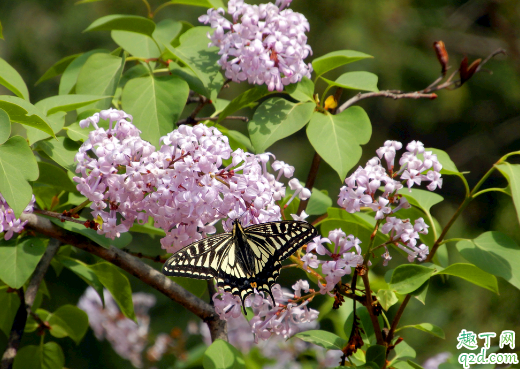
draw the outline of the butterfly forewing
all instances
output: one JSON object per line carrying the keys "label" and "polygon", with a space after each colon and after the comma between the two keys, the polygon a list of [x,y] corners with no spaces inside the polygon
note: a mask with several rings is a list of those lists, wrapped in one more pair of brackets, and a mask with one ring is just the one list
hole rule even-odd
{"label": "butterfly forewing", "polygon": [[279,274],[282,262],[298,249],[310,241],[318,234],[315,228],[308,223],[299,221],[285,221],[264,223],[242,228],[239,221],[235,219],[233,232],[210,237],[191,244],[182,249],[170,257],[164,265],[163,273],[167,275],[188,277],[202,279],[216,278],[218,286],[229,292],[240,297],[243,305],[245,298],[256,290],[265,292],[273,298],[271,288]]}
{"label": "butterfly forewing", "polygon": [[170,276],[179,276],[200,279],[210,279],[217,276],[222,260],[222,255],[227,254],[226,249],[232,245],[231,233],[224,233],[195,242],[185,247],[174,254],[166,261],[163,267],[163,274]]}

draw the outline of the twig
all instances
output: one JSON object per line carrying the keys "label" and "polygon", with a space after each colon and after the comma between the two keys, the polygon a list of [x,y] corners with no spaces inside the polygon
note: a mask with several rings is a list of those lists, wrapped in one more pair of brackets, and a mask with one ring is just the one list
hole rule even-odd
{"label": "twig", "polygon": [[[184,119],[177,122],[177,125],[188,124],[194,124],[203,121],[216,121],[220,118],[218,116],[214,116],[214,117],[191,118],[192,117]],[[250,118],[243,116],[228,116],[224,119],[231,120],[240,120],[248,123],[249,119]]]}
{"label": "twig", "polygon": [[368,275],[368,270],[365,270],[365,273],[362,273],[361,276],[365,287],[366,307],[368,311],[370,318],[374,328],[374,332],[377,340],[377,344],[384,345],[384,341],[378,319],[375,315],[373,310],[372,301],[372,292],[370,288],[369,280]]}
{"label": "twig", "polygon": [[225,322],[221,321],[211,305],[189,292],[155,269],[149,266],[138,259],[112,246],[107,249],[96,244],[89,239],[81,235],[67,231],[55,225],[45,218],[39,217],[34,214],[21,214],[21,221],[28,221],[26,227],[49,237],[55,238],[63,243],[72,245],[77,248],[81,249],[101,258],[121,268],[157,290],[186,308],[203,320],[209,325],[213,340],[219,338],[227,341],[227,336],[225,330]]}
{"label": "twig", "polygon": [[[446,89],[453,86],[456,88],[461,87],[463,84],[461,79],[456,80],[452,80],[459,70],[455,70],[445,82],[439,85],[442,80],[443,75],[437,79],[425,89],[413,92],[403,92],[396,90],[389,90],[376,92],[360,93],[348,100],[337,109],[338,114],[359,101],[367,98],[376,97],[383,97],[397,99],[434,99],[438,96],[434,92],[442,89]],[[505,49],[498,49],[492,53],[481,62],[473,74],[475,74],[482,71],[482,66],[495,56],[501,54],[505,54]]]}
{"label": "twig", "polygon": [[[320,155],[316,152],[315,152],[309,173],[307,179],[305,186],[305,187],[311,191],[312,191],[318,171],[321,159]],[[308,204],[309,199],[306,200],[302,201],[301,201],[298,208],[297,214],[301,214],[302,211],[305,210]]]}
{"label": "twig", "polygon": [[31,310],[35,300],[37,292],[52,259],[60,247],[60,241],[51,238],[44,254],[40,260],[31,278],[25,294],[23,292],[23,288],[17,290],[20,300],[20,305],[17,311],[10,333],[7,347],[2,357],[0,365],[0,369],[11,369],[16,356],[27,320],[28,313],[41,325],[45,324],[40,317]]}
{"label": "twig", "polygon": [[424,99],[422,98],[430,99],[434,99],[438,96],[434,93],[424,93],[414,92],[404,93],[400,91],[396,90],[387,90],[389,91],[384,91],[365,93],[360,93],[348,100],[340,106],[337,110],[338,114],[345,110],[359,101],[365,99],[375,97],[382,97],[391,98],[395,100],[404,98],[409,99]]}
{"label": "twig", "polygon": [[69,221],[84,225],[85,221],[84,220],[80,220],[75,218],[69,217],[56,212],[46,210],[38,209],[35,208],[33,212],[39,214],[45,215],[51,217],[56,218],[62,221]]}

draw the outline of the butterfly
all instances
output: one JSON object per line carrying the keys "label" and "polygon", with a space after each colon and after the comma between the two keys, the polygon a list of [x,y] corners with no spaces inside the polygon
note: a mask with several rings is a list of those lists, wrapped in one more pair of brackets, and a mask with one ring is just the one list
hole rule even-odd
{"label": "butterfly", "polygon": [[302,221],[282,221],[257,224],[244,228],[239,219],[234,219],[231,232],[223,233],[197,241],[185,247],[174,254],[165,262],[162,271],[166,276],[178,276],[199,279],[208,279],[215,278],[218,286],[224,290],[240,297],[245,315],[246,313],[244,301],[246,297],[256,291],[263,291],[268,293],[274,304],[275,300],[270,289],[279,275],[282,266],[281,262],[290,256],[298,249],[318,235],[317,230],[309,223]]}

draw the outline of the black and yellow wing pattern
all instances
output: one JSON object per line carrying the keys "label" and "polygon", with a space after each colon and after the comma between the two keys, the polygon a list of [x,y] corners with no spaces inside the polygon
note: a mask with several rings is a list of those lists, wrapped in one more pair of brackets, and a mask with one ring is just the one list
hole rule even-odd
{"label": "black and yellow wing pattern", "polygon": [[237,218],[233,223],[232,232],[225,233],[203,239],[187,246],[171,256],[165,263],[162,270],[163,274],[170,276],[179,276],[200,279],[208,279],[215,278],[218,286],[235,295],[240,296],[243,307],[245,298],[255,290],[266,292],[274,300],[271,292],[271,288],[279,274],[282,262],[297,250],[318,235],[317,230],[307,222],[299,221],[283,221],[258,224],[243,228],[240,222]]}

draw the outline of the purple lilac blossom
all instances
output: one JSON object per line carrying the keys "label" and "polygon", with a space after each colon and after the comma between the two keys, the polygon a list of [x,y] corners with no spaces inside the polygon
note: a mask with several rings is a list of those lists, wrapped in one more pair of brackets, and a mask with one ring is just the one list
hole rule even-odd
{"label": "purple lilac blossom", "polygon": [[[133,117],[120,110],[108,109],[81,121],[80,126],[85,128],[92,124],[95,128],[80,148],[76,157],[78,177],[74,177],[79,191],[93,202],[91,206],[93,218],[100,217],[103,221],[97,232],[113,239],[129,229],[136,220],[141,224],[147,222],[149,216],[154,218],[155,226],[163,229],[167,234],[161,241],[162,247],[169,252],[176,252],[182,247],[216,232],[215,224],[227,215],[229,219],[222,224],[226,231],[231,229],[233,219],[240,217],[244,225],[280,220],[280,207],[274,202],[285,197],[285,187],[280,177],[291,178],[295,169],[283,162],[274,160],[271,164],[275,174],[270,173],[267,165],[275,156],[269,153],[254,155],[238,149],[233,152],[229,145],[228,138],[215,128],[200,124],[193,127],[183,125],[161,138],[162,144],[159,150],[139,137],[140,132],[131,122]],[[300,185],[298,180],[294,178],[288,183],[302,201],[310,196],[310,191]],[[110,119],[110,126],[108,130],[98,127],[99,119]],[[222,165],[225,159],[232,159],[228,166]]]}
{"label": "purple lilac blossom", "polygon": [[[0,193],[0,233],[4,231],[3,238],[8,241],[13,235],[15,233],[19,233],[23,230],[25,225],[28,221],[23,221],[23,222],[15,217],[13,209],[10,207],[2,195]],[[34,195],[32,195],[32,199],[23,211],[24,214],[29,214],[33,212],[35,201]]]}
{"label": "purple lilac blossom", "polygon": [[101,300],[98,294],[92,287],[89,286],[78,302],[78,307],[87,313],[89,320],[89,324],[98,340],[105,338],[109,341],[115,351],[122,357],[130,361],[135,368],[142,368],[142,353],[148,342],[148,333],[150,321],[148,310],[155,305],[156,300],[153,295],[144,293],[133,293],[132,298],[137,320],[137,324],[132,320],[123,316],[112,296],[107,290],[104,290],[105,307],[104,308]]}
{"label": "purple lilac blossom", "polygon": [[[417,219],[413,225],[409,219],[402,220],[391,216],[401,209],[408,209],[410,205],[404,196],[396,194],[404,187],[403,182],[408,186],[409,192],[414,185],[418,186],[425,182],[430,182],[426,187],[431,191],[442,187],[442,180],[440,172],[442,167],[435,154],[430,151],[426,151],[423,144],[419,141],[412,141],[406,147],[406,151],[399,160],[400,170],[394,171],[396,152],[404,146],[398,141],[385,141],[384,146],[376,150],[377,156],[369,160],[364,168],[360,167],[350,176],[345,179],[345,185],[340,190],[338,204],[350,213],[359,212],[363,206],[370,208],[375,212],[375,219],[384,221],[380,229],[383,234],[390,234],[391,239],[397,246],[408,254],[408,261],[413,262],[416,258],[420,261],[425,260],[429,252],[428,248],[425,244],[416,245],[419,238],[419,233],[427,234],[429,227],[422,218]],[[387,246],[382,256],[384,260],[383,265],[387,265],[391,257]],[[383,193],[376,198],[376,192],[383,186]],[[386,163],[387,169],[382,164],[383,158]],[[401,181],[395,180],[399,175]],[[421,159],[418,155],[422,155]]]}
{"label": "purple lilac blossom", "polygon": [[[254,334],[256,343],[259,339],[266,340],[274,335],[279,335],[285,338],[288,338],[300,331],[303,325],[314,322],[317,319],[319,312],[313,309],[307,307],[309,300],[305,300],[298,302],[293,302],[301,296],[301,290],[308,292],[309,288],[308,282],[299,280],[293,287],[294,293],[283,291],[278,284],[273,285],[272,292],[277,304],[274,304],[269,297],[264,297],[263,292],[251,295],[245,299],[245,303],[246,307],[250,307],[253,312],[253,317],[249,322],[249,332]],[[214,307],[221,319],[231,321],[235,319],[242,319],[240,298],[228,292],[220,291],[213,296]]]}
{"label": "purple lilac blossom", "polygon": [[[304,263],[304,268],[308,268],[317,269],[321,264],[322,268],[322,272],[325,276],[325,284],[319,283],[320,293],[330,295],[336,284],[341,280],[344,275],[351,273],[351,268],[363,264],[363,258],[361,254],[360,240],[352,235],[347,235],[340,229],[336,229],[329,232],[328,238],[317,236],[307,245],[306,252],[301,259]],[[334,251],[330,252],[325,243],[334,243]],[[327,255],[328,259],[317,260],[316,253],[320,255]]]}
{"label": "purple lilac blossom", "polygon": [[209,9],[207,15],[199,16],[199,21],[205,24],[209,23],[214,30],[213,34],[207,34],[211,41],[208,46],[216,46],[220,48],[219,54],[221,57],[218,62],[225,71],[225,77],[237,82],[246,81],[251,84],[261,85],[265,83],[270,91],[276,90],[282,91],[284,86],[293,83],[299,82],[304,76],[310,78],[312,70],[311,64],[306,64],[302,61],[312,52],[311,48],[307,43],[305,32],[309,30],[309,24],[306,18],[301,14],[285,8],[290,4],[292,0],[277,0],[276,5],[271,3],[256,5],[250,5],[241,0],[229,0],[228,5],[228,12],[232,17],[232,22],[224,18],[224,9]]}

